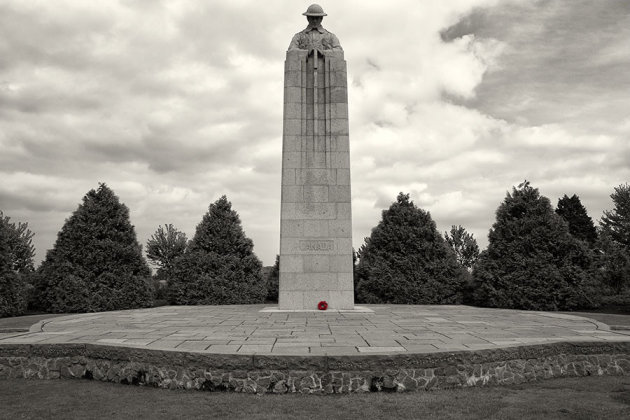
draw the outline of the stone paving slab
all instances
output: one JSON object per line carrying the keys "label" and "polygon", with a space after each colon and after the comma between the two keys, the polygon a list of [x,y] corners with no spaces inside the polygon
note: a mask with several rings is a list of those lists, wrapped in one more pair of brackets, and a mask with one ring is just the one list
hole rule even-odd
{"label": "stone paving slab", "polygon": [[339,311],[293,312],[271,311],[265,305],[229,305],[225,306],[182,306],[70,315],[42,321],[32,326],[29,332],[0,334],[0,344],[80,343],[201,353],[279,355],[348,355],[424,353],[494,349],[526,345],[565,342],[609,342],[630,341],[630,331],[613,331],[606,325],[595,320],[567,314],[482,308],[453,305],[370,305],[359,311],[351,312]]}

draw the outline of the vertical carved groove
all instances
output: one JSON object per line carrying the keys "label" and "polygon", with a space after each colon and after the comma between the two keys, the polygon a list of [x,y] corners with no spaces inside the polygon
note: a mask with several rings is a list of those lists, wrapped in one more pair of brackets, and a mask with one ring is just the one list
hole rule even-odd
{"label": "vertical carved groove", "polygon": [[318,50],[314,49],[313,52],[313,140],[314,138],[313,147],[313,151],[318,150],[315,146],[317,141],[318,129],[318,117],[319,119],[318,110],[318,87],[319,89],[318,82],[319,74],[318,70],[319,54]]}
{"label": "vertical carved groove", "polygon": [[331,64],[329,59],[325,55],[324,59],[325,77],[325,111],[324,115],[325,123],[325,146],[326,168],[332,168],[331,159],[331,154],[329,153],[331,150],[331,115],[330,117],[331,108],[330,104],[331,98],[330,88],[331,82]]}
{"label": "vertical carved groove", "polygon": [[301,167],[305,167],[307,160],[306,154],[307,148],[306,140],[307,126],[306,116],[307,112],[307,93],[306,89],[307,77],[307,64],[305,59],[300,61],[300,69],[301,67],[300,76],[301,98],[301,130],[300,141],[301,163]]}

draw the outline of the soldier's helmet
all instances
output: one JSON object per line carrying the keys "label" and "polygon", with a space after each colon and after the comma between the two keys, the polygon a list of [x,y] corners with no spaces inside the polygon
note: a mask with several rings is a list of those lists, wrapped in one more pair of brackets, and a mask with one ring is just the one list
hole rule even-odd
{"label": "soldier's helmet", "polygon": [[313,4],[308,7],[306,12],[302,14],[305,16],[315,16],[320,17],[327,16],[327,15],[323,10],[323,9],[320,5],[316,4]]}

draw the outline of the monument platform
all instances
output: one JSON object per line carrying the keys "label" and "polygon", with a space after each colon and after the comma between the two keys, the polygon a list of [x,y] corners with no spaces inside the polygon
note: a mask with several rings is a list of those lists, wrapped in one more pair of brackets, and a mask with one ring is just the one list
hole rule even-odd
{"label": "monument platform", "polygon": [[577,316],[555,313],[480,308],[461,306],[365,305],[373,312],[263,312],[269,305],[235,305],[231,306],[176,306],[62,316],[35,324],[29,332],[0,334],[0,377],[76,377],[168,387],[255,392],[339,392],[424,389],[440,387],[511,383],[557,376],[576,376],[594,374],[630,374],[630,333],[612,330],[601,322]]}

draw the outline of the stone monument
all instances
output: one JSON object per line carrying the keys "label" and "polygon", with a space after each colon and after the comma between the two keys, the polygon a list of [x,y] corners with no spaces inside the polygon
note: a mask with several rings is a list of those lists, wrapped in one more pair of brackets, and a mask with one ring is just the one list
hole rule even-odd
{"label": "stone monument", "polygon": [[307,16],[308,27],[294,36],[287,51],[285,65],[281,213],[280,252],[279,310],[317,310],[319,302],[326,301],[329,309],[347,310],[354,308],[349,144],[347,76],[343,50],[336,36],[320,26],[325,14],[320,5],[312,4],[303,15]]}

